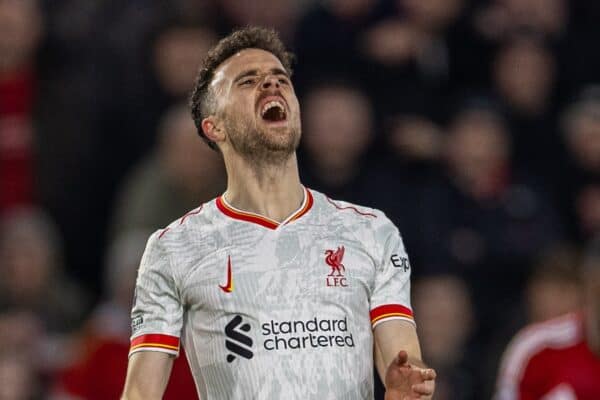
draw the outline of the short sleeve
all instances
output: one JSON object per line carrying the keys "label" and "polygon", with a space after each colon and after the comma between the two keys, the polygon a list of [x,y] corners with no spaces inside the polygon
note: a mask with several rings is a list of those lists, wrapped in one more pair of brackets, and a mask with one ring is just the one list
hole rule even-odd
{"label": "short sleeve", "polygon": [[375,230],[376,246],[380,247],[380,254],[379,263],[376,267],[375,285],[370,300],[370,316],[373,329],[382,322],[393,319],[407,320],[414,323],[413,314],[410,303],[410,283],[411,269],[409,259],[407,254],[398,229],[383,215],[384,223]]}
{"label": "short sleeve", "polygon": [[129,355],[139,351],[155,351],[168,353],[177,356],[179,352],[180,339],[183,322],[183,308],[178,289],[173,278],[170,261],[159,236],[158,232],[150,237],[143,255],[137,278],[132,311],[132,334]]}

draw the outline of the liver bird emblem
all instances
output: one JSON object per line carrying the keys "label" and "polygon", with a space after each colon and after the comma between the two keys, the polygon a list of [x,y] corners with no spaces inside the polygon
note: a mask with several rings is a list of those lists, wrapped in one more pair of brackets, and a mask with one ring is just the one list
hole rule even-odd
{"label": "liver bird emblem", "polygon": [[335,250],[326,250],[325,253],[326,257],[325,260],[327,264],[331,267],[331,273],[327,276],[342,276],[345,271],[345,267],[343,263],[342,263],[345,251],[344,246],[340,246]]}

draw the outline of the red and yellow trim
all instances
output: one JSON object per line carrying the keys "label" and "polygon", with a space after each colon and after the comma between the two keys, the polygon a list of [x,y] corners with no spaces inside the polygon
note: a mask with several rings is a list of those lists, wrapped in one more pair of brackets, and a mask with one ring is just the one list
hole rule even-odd
{"label": "red and yellow trim", "polygon": [[132,338],[129,353],[130,355],[137,351],[162,351],[177,355],[179,352],[180,341],[178,337],[162,334],[145,334]]}
{"label": "red and yellow trim", "polygon": [[216,199],[217,208],[224,214],[231,218],[257,224],[270,229],[276,229],[283,224],[287,224],[300,218],[308,212],[312,207],[314,203],[313,197],[310,191],[305,188],[305,198],[300,209],[293,214],[287,219],[281,223],[255,213],[248,212],[236,209],[229,205],[223,197],[222,195]]}
{"label": "red and yellow trim", "polygon": [[370,313],[371,322],[373,327],[377,324],[385,320],[390,319],[406,319],[414,322],[413,311],[407,307],[397,304],[387,304],[389,305],[384,305],[374,308]]}
{"label": "red and yellow trim", "polygon": [[302,207],[288,219],[285,223],[286,224],[287,224],[296,220],[300,218],[308,212],[312,207],[314,203],[314,201],[313,197],[311,193],[308,189],[305,189],[305,201]]}

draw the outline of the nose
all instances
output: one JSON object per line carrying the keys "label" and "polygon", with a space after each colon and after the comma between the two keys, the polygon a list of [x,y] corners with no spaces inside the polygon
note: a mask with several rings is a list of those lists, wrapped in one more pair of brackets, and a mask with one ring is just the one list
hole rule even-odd
{"label": "nose", "polygon": [[273,75],[267,75],[264,80],[262,86],[263,89],[275,88],[279,88],[280,86],[277,76]]}

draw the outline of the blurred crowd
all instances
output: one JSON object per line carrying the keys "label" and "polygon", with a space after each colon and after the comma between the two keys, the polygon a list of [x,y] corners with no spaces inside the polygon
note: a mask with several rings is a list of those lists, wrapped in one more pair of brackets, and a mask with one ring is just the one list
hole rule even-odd
{"label": "blurred crowd", "polygon": [[[124,381],[130,328],[129,314],[138,263],[149,234],[224,191],[226,182],[221,158],[198,138],[186,104],[198,67],[208,48],[235,27],[252,24],[274,27],[298,57],[293,79],[302,105],[303,139],[299,155],[303,183],[333,197],[381,209],[400,227],[413,267],[413,302],[425,359],[438,370],[437,400],[485,399],[491,396],[501,354],[513,334],[524,325],[581,309],[579,259],[586,245],[600,230],[600,53],[596,49],[600,34],[600,2],[579,0],[137,0],[0,0],[0,338],[0,400],[75,399],[117,399]],[[194,398],[194,390],[184,358],[179,357],[166,399]]]}

